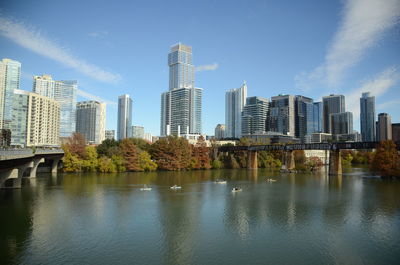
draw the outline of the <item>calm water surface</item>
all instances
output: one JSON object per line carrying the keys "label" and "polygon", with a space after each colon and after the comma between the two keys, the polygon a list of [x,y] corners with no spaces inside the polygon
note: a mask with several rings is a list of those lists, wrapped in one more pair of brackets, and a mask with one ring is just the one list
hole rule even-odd
{"label": "calm water surface", "polygon": [[[233,170],[110,174],[60,174],[56,177],[44,174],[29,182],[20,190],[0,191],[0,263],[11,264],[399,264],[400,256],[400,182],[390,182],[371,177],[366,170],[354,168],[341,177],[328,177],[324,174],[282,174],[259,170]],[[237,193],[230,192],[233,186],[241,186],[244,191]],[[182,185],[182,190],[172,191],[169,187],[175,184]],[[152,191],[139,191],[144,184],[151,186]],[[227,184],[215,184],[215,179],[227,179]],[[266,183],[266,177],[278,180],[273,183]]]}

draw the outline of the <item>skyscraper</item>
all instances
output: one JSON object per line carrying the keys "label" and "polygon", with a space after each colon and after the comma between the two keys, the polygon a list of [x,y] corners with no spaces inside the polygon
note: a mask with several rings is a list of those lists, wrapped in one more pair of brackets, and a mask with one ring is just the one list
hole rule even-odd
{"label": "skyscraper", "polygon": [[380,113],[378,116],[378,120],[376,129],[377,131],[377,141],[381,141],[390,140],[392,139],[392,128],[391,117],[389,114],[385,113]]}
{"label": "skyscraper", "polygon": [[245,81],[240,88],[228,90],[225,95],[225,114],[226,136],[228,138],[240,138],[242,134],[242,112],[244,107],[246,103],[247,93],[247,86]]}
{"label": "skyscraper", "polygon": [[120,140],[126,138],[132,137],[132,130],[131,132],[132,126],[132,99],[126,94],[119,96],[118,101],[118,114],[117,139]]}
{"label": "skyscraper", "polygon": [[21,63],[10,59],[3,59],[0,63],[0,129],[11,129],[12,117],[13,100],[14,96],[13,91],[20,88]]}
{"label": "skyscraper", "polygon": [[56,100],[30,92],[19,90],[14,90],[14,101],[12,129],[14,136],[12,136],[12,145],[27,146],[47,146],[52,145],[56,146],[59,145],[60,111],[60,104]]}
{"label": "skyscraper", "polygon": [[267,131],[274,132],[282,133],[282,134],[291,136],[295,136],[295,103],[294,96],[290,95],[280,95],[271,98],[271,101],[269,111],[269,115],[267,118]]}
{"label": "skyscraper", "polygon": [[330,115],[334,113],[340,113],[345,112],[345,97],[342,95],[335,95],[331,94],[331,95],[323,97],[323,118],[324,128],[323,128],[325,133],[332,133],[331,123],[331,119]]}
{"label": "skyscraper", "polygon": [[314,108],[313,99],[304,96],[297,95],[295,98],[295,136],[300,139],[304,142],[306,135],[311,135],[314,131]]}
{"label": "skyscraper", "polygon": [[351,112],[343,112],[341,113],[334,113],[330,115],[332,117],[330,118],[331,124],[331,132],[333,135],[340,134],[352,134],[353,132],[353,116]]}
{"label": "skyscraper", "polygon": [[268,111],[269,103],[268,99],[260,97],[248,97],[246,100],[246,104],[243,108],[242,117],[242,125],[241,129],[242,131],[242,135],[256,134],[262,134],[266,132],[266,122]]}
{"label": "skyscraper", "polygon": [[375,124],[376,126],[375,119],[375,98],[374,96],[370,96],[369,92],[365,93],[362,93],[362,97],[360,99],[360,123],[362,139],[364,141],[375,141],[375,135],[376,131]]}
{"label": "skyscraper", "polygon": [[105,138],[111,140],[115,140],[115,130],[105,130]]}
{"label": "skyscraper", "polygon": [[171,50],[168,56],[169,74],[169,91],[161,94],[161,115],[160,134],[163,136],[171,134],[177,135],[186,134],[201,134],[202,128],[201,129],[202,97],[202,88],[194,88],[194,66],[192,63],[192,47],[179,43],[171,47]]}
{"label": "skyscraper", "polygon": [[323,132],[323,106],[322,102],[314,102],[313,107],[313,114],[314,128],[314,132]]}
{"label": "skyscraper", "polygon": [[142,126],[132,126],[132,137],[134,138],[138,138],[142,139],[144,138],[145,130],[144,132],[144,127]]}
{"label": "skyscraper", "polygon": [[40,76],[34,76],[33,88],[33,92],[43,96],[53,98],[60,103],[60,137],[70,137],[76,128],[76,113],[77,91],[77,81],[73,80],[65,80],[59,81],[53,80],[50,75],[44,75]]}
{"label": "skyscraper", "polygon": [[76,132],[80,133],[84,136],[87,143],[94,144],[101,144],[104,139],[105,141],[105,127],[106,111],[106,107],[105,103],[101,103],[96,101],[85,101],[77,103],[76,114]]}
{"label": "skyscraper", "polygon": [[219,140],[225,138],[225,134],[226,126],[223,124],[218,124],[215,129],[215,133],[214,135],[215,139]]}

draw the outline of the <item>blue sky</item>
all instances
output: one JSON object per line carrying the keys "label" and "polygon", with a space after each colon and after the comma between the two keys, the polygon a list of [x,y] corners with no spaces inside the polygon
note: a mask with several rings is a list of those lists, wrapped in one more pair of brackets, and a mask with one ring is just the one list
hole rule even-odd
{"label": "blue sky", "polygon": [[115,129],[117,120],[117,99],[119,95],[127,93],[133,98],[133,125],[143,125],[146,131],[158,136],[160,120],[160,94],[168,89],[168,76],[167,55],[171,45],[180,42],[193,46],[194,63],[197,68],[195,86],[204,88],[203,105],[203,132],[212,135],[217,124],[224,123],[224,95],[226,90],[239,87],[245,79],[248,85],[248,95],[269,97],[281,94],[300,94],[320,100],[322,96],[332,93],[346,94],[346,109],[354,112],[354,128],[359,130],[359,98],[362,91],[369,91],[376,95],[377,112],[387,112],[392,115],[393,122],[400,122],[400,0],[292,1],[177,1],[171,0],[165,1],[43,1],[3,0],[0,4],[0,58],[10,58],[22,62],[22,90],[32,90],[32,75],[51,74],[55,80],[78,79],[80,100],[93,99],[107,102],[107,129]]}

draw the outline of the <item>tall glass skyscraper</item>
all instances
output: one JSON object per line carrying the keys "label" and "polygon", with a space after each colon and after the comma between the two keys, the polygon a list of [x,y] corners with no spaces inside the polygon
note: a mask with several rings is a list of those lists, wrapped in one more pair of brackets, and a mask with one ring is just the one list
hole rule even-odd
{"label": "tall glass skyscraper", "polygon": [[76,128],[76,114],[77,92],[77,81],[73,80],[69,80],[59,81],[53,80],[50,75],[45,75],[41,76],[34,76],[33,87],[33,92],[43,96],[53,98],[60,103],[60,137],[70,137]]}
{"label": "tall glass skyscraper", "polygon": [[125,94],[118,97],[118,118],[117,135],[117,139],[119,140],[132,137],[132,100],[129,95]]}
{"label": "tall glass skyscraper", "polygon": [[303,96],[297,95],[295,98],[295,136],[304,142],[306,135],[311,135],[314,131],[314,110],[313,99]]}
{"label": "tall glass skyscraper", "polygon": [[11,129],[12,123],[12,112],[13,106],[14,90],[19,89],[20,85],[21,63],[10,59],[3,59],[0,63],[0,129]]}
{"label": "tall glass skyscraper", "polygon": [[240,138],[242,134],[242,113],[243,109],[246,104],[247,92],[247,85],[245,81],[240,88],[228,90],[225,95],[225,121],[226,129],[225,133],[227,138]]}
{"label": "tall glass skyscraper", "polygon": [[360,123],[362,139],[364,141],[375,141],[376,137],[375,136],[376,131],[375,114],[375,98],[374,96],[370,96],[369,92],[365,93],[362,93],[362,97],[360,99]]}
{"label": "tall glass skyscraper", "polygon": [[242,135],[246,135],[253,134],[258,133],[256,134],[261,134],[266,132],[266,122],[268,111],[269,103],[268,99],[260,97],[248,97],[246,100],[246,104],[243,109],[242,116],[242,125],[241,127],[242,131]]}
{"label": "tall glass skyscraper", "polygon": [[201,134],[202,95],[202,88],[195,88],[194,83],[194,66],[192,63],[192,47],[179,43],[171,47],[171,50],[168,56],[169,74],[169,91],[161,94],[161,115],[160,134],[163,136],[171,134],[177,135],[186,134]]}
{"label": "tall glass skyscraper", "polygon": [[324,132],[327,133],[332,133],[331,122],[331,115],[335,113],[341,113],[345,112],[345,97],[342,95],[335,95],[331,94],[331,95],[323,97],[323,112]]}
{"label": "tall glass skyscraper", "polygon": [[313,117],[314,127],[313,132],[323,132],[323,106],[322,102],[314,102],[313,105]]}
{"label": "tall glass skyscraper", "polygon": [[291,136],[295,136],[295,99],[293,95],[280,95],[271,98],[270,108],[269,111],[270,115],[267,118],[267,131],[281,133],[285,135]]}

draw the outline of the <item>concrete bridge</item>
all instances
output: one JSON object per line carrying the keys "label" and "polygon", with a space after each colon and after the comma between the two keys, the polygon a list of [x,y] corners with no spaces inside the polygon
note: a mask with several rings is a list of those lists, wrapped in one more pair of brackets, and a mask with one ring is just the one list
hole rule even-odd
{"label": "concrete bridge", "polygon": [[46,161],[51,161],[51,173],[57,173],[58,165],[65,152],[61,149],[36,149],[35,151],[32,149],[0,149],[0,188],[21,188],[22,177],[35,178],[38,166]]}
{"label": "concrete bridge", "polygon": [[[246,151],[248,155],[247,167],[250,169],[254,169],[258,168],[258,161],[257,157],[258,151],[284,151],[283,168],[289,171],[295,169],[294,150],[324,150],[329,151],[329,175],[342,175],[342,169],[340,151],[346,149],[357,149],[361,150],[370,149],[374,149],[378,146],[379,142],[341,142],[339,143],[321,143],[299,144],[288,144],[260,145],[238,146],[224,146],[218,147],[218,152],[225,152]],[[400,151],[400,142],[396,142],[397,148]]]}

